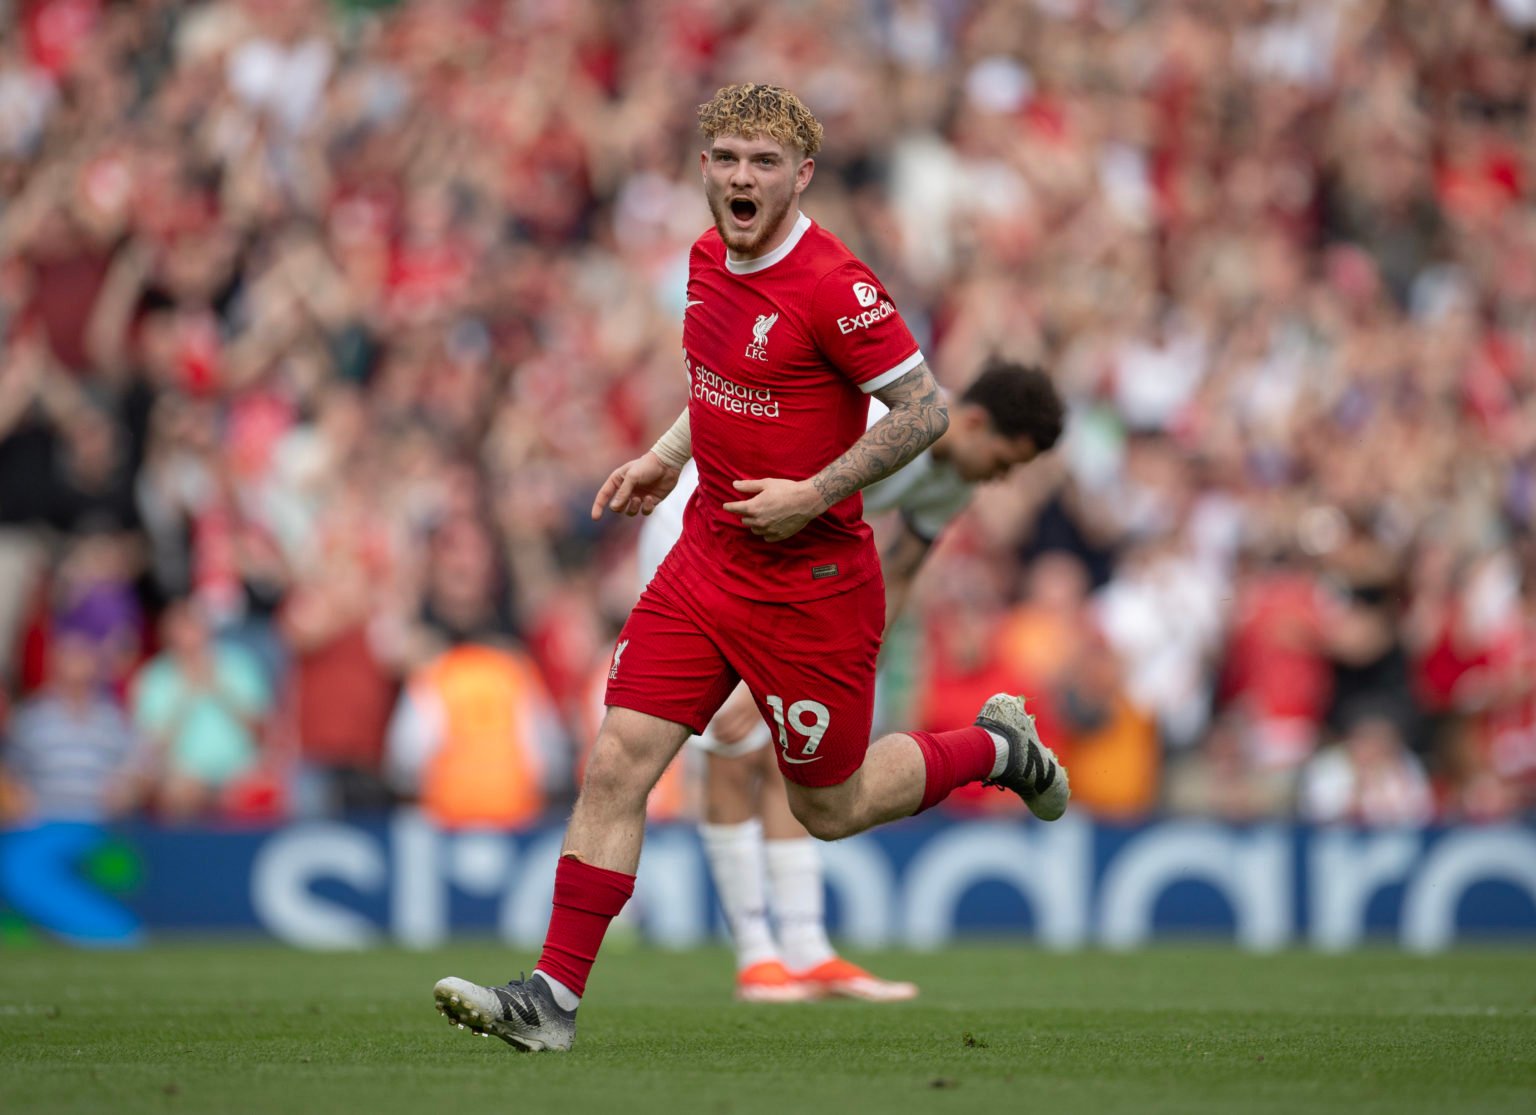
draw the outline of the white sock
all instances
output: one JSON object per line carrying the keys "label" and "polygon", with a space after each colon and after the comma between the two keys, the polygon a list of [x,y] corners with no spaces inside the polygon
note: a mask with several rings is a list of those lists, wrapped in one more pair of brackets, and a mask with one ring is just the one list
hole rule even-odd
{"label": "white sock", "polygon": [[558,1006],[564,1011],[574,1011],[579,1005],[582,998],[565,985],[547,973],[537,968],[532,973],[541,977],[549,987]]}
{"label": "white sock", "polygon": [[996,749],[993,769],[988,777],[994,779],[1001,775],[1006,767],[1009,754],[1009,745],[1007,739],[999,733],[988,730],[988,734],[991,738]]}
{"label": "white sock", "polygon": [[805,838],[765,841],[765,847],[773,910],[785,962],[791,971],[806,971],[836,956],[826,934],[824,916],[823,866],[816,840]]}
{"label": "white sock", "polygon": [[746,822],[726,825],[700,824],[699,830],[710,869],[733,939],[738,971],[760,962],[779,959],[779,952],[768,922],[765,887],[764,848],[761,821],[755,818]]}

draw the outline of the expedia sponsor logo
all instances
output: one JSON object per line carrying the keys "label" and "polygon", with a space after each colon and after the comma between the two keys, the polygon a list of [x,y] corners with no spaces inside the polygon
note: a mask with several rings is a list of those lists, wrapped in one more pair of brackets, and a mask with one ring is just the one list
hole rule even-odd
{"label": "expedia sponsor logo", "polygon": [[855,282],[851,288],[861,307],[868,307],[873,306],[879,297],[878,289],[868,282]]}
{"label": "expedia sponsor logo", "polygon": [[691,394],[705,404],[732,413],[765,418],[778,418],[780,414],[780,402],[772,397],[770,389],[750,387],[732,381],[690,361],[688,365],[690,374]]}
{"label": "expedia sponsor logo", "polygon": [[896,313],[893,303],[884,299],[877,305],[856,315],[839,317],[837,324],[841,333],[846,334],[873,326]]}

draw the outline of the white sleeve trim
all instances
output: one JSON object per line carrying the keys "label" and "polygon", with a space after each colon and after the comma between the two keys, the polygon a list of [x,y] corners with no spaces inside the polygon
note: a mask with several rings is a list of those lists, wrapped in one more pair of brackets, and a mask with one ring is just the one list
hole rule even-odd
{"label": "white sleeve trim", "polygon": [[919,349],[892,369],[870,380],[859,384],[862,391],[868,394],[892,383],[924,362],[923,352]]}

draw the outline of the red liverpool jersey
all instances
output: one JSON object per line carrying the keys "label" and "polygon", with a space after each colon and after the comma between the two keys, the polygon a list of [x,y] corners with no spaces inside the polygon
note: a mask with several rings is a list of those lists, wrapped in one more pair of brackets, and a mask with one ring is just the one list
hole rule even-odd
{"label": "red liverpool jersey", "polygon": [[731,486],[736,479],[808,479],[844,452],[865,432],[869,393],[893,382],[922,363],[918,345],[879,281],[838,239],[801,214],[786,243],[764,256],[750,261],[731,261],[717,232],[711,228],[691,250],[683,340],[690,385],[690,426],[700,483],[686,511],[683,534],[673,553],[730,592],[764,601],[805,601],[848,591],[878,572],[878,558],[857,492],[826,511],[792,537],[774,544],[756,536],[722,505],[746,498]]}

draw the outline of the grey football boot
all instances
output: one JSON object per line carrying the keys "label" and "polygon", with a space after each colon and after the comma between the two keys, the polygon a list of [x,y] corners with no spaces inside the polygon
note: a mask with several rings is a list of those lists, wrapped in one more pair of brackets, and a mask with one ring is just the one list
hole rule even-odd
{"label": "grey football boot", "polygon": [[974,721],[975,725],[1003,736],[1008,742],[1009,749],[1005,769],[995,778],[986,780],[984,784],[1011,790],[1020,796],[1035,816],[1045,822],[1061,818],[1071,797],[1067,773],[1052,751],[1042,743],[1035,725],[1035,717],[1026,712],[1024,698],[1006,693],[998,693],[989,698]]}
{"label": "grey football boot", "polygon": [[551,990],[539,972],[530,978],[514,980],[505,985],[487,987],[454,977],[440,979],[433,988],[436,1007],[450,1022],[482,1036],[496,1036],[521,1051],[567,1051],[574,1041],[576,1010],[565,1011],[558,1006]]}

